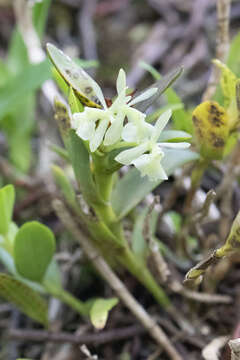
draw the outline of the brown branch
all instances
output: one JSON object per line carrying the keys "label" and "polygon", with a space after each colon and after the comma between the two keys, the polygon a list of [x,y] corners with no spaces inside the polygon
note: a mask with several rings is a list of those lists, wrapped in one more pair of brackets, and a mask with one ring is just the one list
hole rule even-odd
{"label": "brown branch", "polygon": [[[230,14],[231,0],[217,0],[217,23],[216,46],[216,58],[225,63],[228,53],[229,47],[229,24]],[[214,64],[210,77],[208,85],[203,95],[203,101],[211,99],[214,94],[216,90],[217,85],[219,82],[221,72],[219,68]]]}
{"label": "brown branch", "polygon": [[27,330],[21,329],[10,329],[7,336],[11,339],[22,341],[45,342],[63,343],[82,344],[93,344],[97,345],[115,341],[123,340],[127,338],[142,334],[146,331],[144,328],[138,325],[133,325],[127,327],[103,331],[97,333],[76,335],[63,332],[58,332],[58,333],[41,330],[35,330],[31,329]]}
{"label": "brown branch", "polygon": [[148,331],[152,337],[168,354],[172,360],[182,360],[181,356],[173,346],[164,332],[149,315],[142,306],[138,303],[125,286],[112,270],[91,242],[91,240],[84,235],[74,221],[71,215],[60,200],[53,200],[53,206],[58,216],[63,224],[72,234],[81,245],[84,251],[95,267],[116,293],[117,295]]}

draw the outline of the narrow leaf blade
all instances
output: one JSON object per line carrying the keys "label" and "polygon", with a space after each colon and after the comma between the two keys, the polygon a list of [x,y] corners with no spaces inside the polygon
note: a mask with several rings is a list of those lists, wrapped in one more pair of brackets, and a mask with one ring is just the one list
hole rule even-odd
{"label": "narrow leaf blade", "polygon": [[[158,88],[158,91],[151,97],[139,103],[135,106],[139,111],[145,112],[160,96],[182,73],[183,69],[182,67],[178,67],[169,73],[164,76],[159,80],[153,84],[148,88],[144,90],[144,92],[150,88]],[[140,95],[140,93],[136,93],[136,94],[133,98],[133,99],[138,96]]]}

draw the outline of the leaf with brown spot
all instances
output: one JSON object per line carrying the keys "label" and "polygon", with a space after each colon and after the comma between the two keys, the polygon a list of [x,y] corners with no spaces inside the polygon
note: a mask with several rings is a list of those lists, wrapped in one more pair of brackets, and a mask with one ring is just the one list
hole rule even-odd
{"label": "leaf with brown spot", "polygon": [[225,145],[229,134],[229,122],[228,116],[224,108],[214,101],[206,101],[197,106],[193,112],[193,117],[192,117],[197,143],[199,147],[201,155],[205,158],[210,159],[222,159],[224,152]]}

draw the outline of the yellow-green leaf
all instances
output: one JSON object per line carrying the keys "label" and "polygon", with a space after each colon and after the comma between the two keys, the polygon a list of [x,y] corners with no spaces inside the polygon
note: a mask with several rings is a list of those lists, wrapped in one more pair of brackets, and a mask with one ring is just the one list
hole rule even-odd
{"label": "yellow-green leaf", "polygon": [[221,87],[224,97],[224,105],[226,109],[236,97],[236,86],[237,78],[233,72],[223,63],[220,60],[216,59],[213,61],[216,66],[220,68],[221,72],[221,76],[220,83]]}
{"label": "yellow-green leaf", "polygon": [[85,109],[84,108],[80,101],[75,94],[75,93],[72,87],[70,87],[68,96],[68,100],[72,114],[76,113],[81,112]]}
{"label": "yellow-green leaf", "polygon": [[116,298],[112,298],[110,299],[96,299],[93,304],[90,310],[90,317],[91,321],[95,328],[100,329],[104,328],[105,325],[107,320],[109,311],[118,303],[118,299]]}
{"label": "yellow-green leaf", "polygon": [[230,232],[224,245],[216,251],[217,256],[221,257],[226,255],[232,252],[239,251],[240,251],[240,210],[233,222]]}

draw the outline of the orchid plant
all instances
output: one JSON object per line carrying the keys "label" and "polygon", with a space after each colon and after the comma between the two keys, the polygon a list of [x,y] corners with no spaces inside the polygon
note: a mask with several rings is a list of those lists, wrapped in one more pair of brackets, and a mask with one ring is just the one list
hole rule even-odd
{"label": "orchid plant", "polygon": [[[99,148],[104,152],[120,149],[124,147],[131,147],[119,153],[114,159],[119,163],[125,165],[134,165],[140,172],[142,176],[147,176],[152,180],[165,180],[168,178],[164,169],[161,164],[161,160],[164,155],[164,148],[184,149],[190,146],[188,142],[171,143],[158,141],[162,131],[167,124],[171,116],[171,109],[161,115],[154,126],[146,122],[146,114],[132,107],[132,106],[150,98],[156,93],[158,89],[154,87],[147,90],[140,95],[133,99],[127,94],[128,88],[126,84],[126,75],[123,69],[120,69],[116,84],[117,92],[117,96],[112,103],[112,105],[108,108],[101,89],[95,81],[89,77],[89,81],[92,87],[95,91],[97,97],[102,106],[102,110],[86,106],[83,112],[73,114],[72,126],[76,131],[77,135],[82,139],[89,142],[89,146],[91,153],[96,152]],[[125,119],[128,121],[124,124]]]}
{"label": "orchid plant", "polygon": [[[61,168],[54,166],[54,177],[75,217],[79,218],[89,235],[89,240],[99,249],[106,260],[114,266],[121,265],[128,269],[153,295],[158,302],[166,308],[170,306],[168,297],[155,280],[147,266],[147,256],[142,257],[134,251],[133,245],[127,239],[124,227],[125,219],[161,181],[166,180],[175,169],[187,162],[198,158],[197,154],[188,149],[191,136],[185,132],[179,131],[164,130],[171,117],[171,107],[161,114],[154,125],[147,121],[146,110],[155,102],[163,92],[182,72],[181,68],[175,70],[146,90],[138,94],[134,95],[127,86],[125,70],[120,69],[116,83],[117,95],[111,100],[105,98],[99,85],[81,68],[71,59],[52,44],[47,44],[47,50],[50,58],[55,68],[56,80],[68,98],[69,107],[57,99],[55,103],[56,119],[67,151],[66,155],[73,167],[79,190],[76,190]],[[122,176],[118,171],[125,165],[134,165]],[[80,189],[81,195],[80,203],[77,193]]]}

